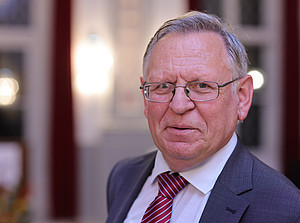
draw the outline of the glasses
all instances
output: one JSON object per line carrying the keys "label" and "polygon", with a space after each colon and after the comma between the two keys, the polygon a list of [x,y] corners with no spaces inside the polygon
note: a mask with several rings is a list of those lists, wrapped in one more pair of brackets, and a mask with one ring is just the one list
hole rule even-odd
{"label": "glasses", "polygon": [[143,91],[145,97],[147,101],[154,102],[163,103],[171,101],[175,94],[176,88],[181,87],[185,88],[185,93],[187,97],[193,101],[201,102],[215,100],[219,95],[220,91],[219,89],[228,85],[239,79],[237,78],[230,81],[220,85],[216,82],[210,81],[196,81],[190,82],[185,85],[175,85],[171,83],[159,82],[154,82],[146,83],[148,82],[143,83],[140,87]]}

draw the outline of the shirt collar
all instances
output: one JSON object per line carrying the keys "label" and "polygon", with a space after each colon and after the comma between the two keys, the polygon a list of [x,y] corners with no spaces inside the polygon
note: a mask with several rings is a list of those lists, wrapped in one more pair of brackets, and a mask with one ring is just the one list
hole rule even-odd
{"label": "shirt collar", "polygon": [[[237,137],[235,132],[229,142],[220,150],[211,157],[206,160],[202,162],[198,165],[186,171],[180,172],[180,175],[190,182],[190,184],[197,188],[200,191],[205,194],[211,191],[217,179],[224,167],[226,163],[233,151],[237,143]],[[163,172],[170,171],[170,169],[161,152],[159,150],[155,160],[155,164],[152,173],[150,177],[150,182],[154,183],[156,181],[156,177]]]}

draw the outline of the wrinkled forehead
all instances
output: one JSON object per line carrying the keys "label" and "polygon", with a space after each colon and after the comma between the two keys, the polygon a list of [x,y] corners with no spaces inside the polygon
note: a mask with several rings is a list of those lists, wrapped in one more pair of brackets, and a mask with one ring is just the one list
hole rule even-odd
{"label": "wrinkled forehead", "polygon": [[191,70],[195,69],[200,72],[202,68],[210,68],[212,72],[216,72],[220,69],[229,68],[228,55],[223,39],[216,33],[207,31],[199,33],[176,34],[172,33],[168,34],[159,40],[154,47],[151,54],[146,71],[147,78],[151,73],[159,71],[163,72],[163,70],[171,72],[172,71],[176,71],[177,68],[192,74]]}

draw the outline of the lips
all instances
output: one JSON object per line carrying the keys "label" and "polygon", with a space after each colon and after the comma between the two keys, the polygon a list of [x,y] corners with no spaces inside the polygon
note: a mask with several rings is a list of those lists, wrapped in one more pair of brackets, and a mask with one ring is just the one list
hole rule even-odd
{"label": "lips", "polygon": [[198,129],[196,129],[196,128],[188,126],[168,126],[166,129],[168,133],[172,134],[173,135],[177,135],[175,136],[181,135],[188,134],[193,132]]}
{"label": "lips", "polygon": [[183,142],[188,143],[192,140],[196,138],[198,138],[199,131],[196,130],[198,129],[188,126],[168,126],[162,133],[163,138],[170,142]]}
{"label": "lips", "polygon": [[186,128],[174,127],[170,127],[172,128],[180,130],[187,130],[191,128]]}
{"label": "lips", "polygon": [[171,128],[179,130],[194,130],[195,128],[190,126],[184,125],[170,125],[172,126],[168,126],[168,128]]}

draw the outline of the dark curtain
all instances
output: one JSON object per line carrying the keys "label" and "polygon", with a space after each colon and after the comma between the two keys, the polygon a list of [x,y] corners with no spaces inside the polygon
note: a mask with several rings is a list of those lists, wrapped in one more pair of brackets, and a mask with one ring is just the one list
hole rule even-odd
{"label": "dark curtain", "polygon": [[291,178],[300,188],[300,142],[299,137],[300,133],[299,128],[299,96],[300,92],[299,87],[299,76],[300,74],[299,65],[299,13],[298,0],[290,0],[288,1],[283,1],[284,7],[284,45],[284,52],[283,59],[284,65],[283,78],[284,82],[283,87],[284,91],[283,100],[283,105],[284,115],[283,119],[284,123],[283,134],[284,167],[287,176]]}
{"label": "dark curtain", "polygon": [[76,216],[77,208],[77,181],[76,177],[77,155],[74,138],[72,92],[71,85],[71,7],[72,0],[54,0],[53,19],[53,43],[52,60],[53,64],[52,69],[52,114],[51,121],[52,127],[50,160],[51,178],[51,189],[50,193],[51,205],[51,217],[55,219],[71,219]]}

